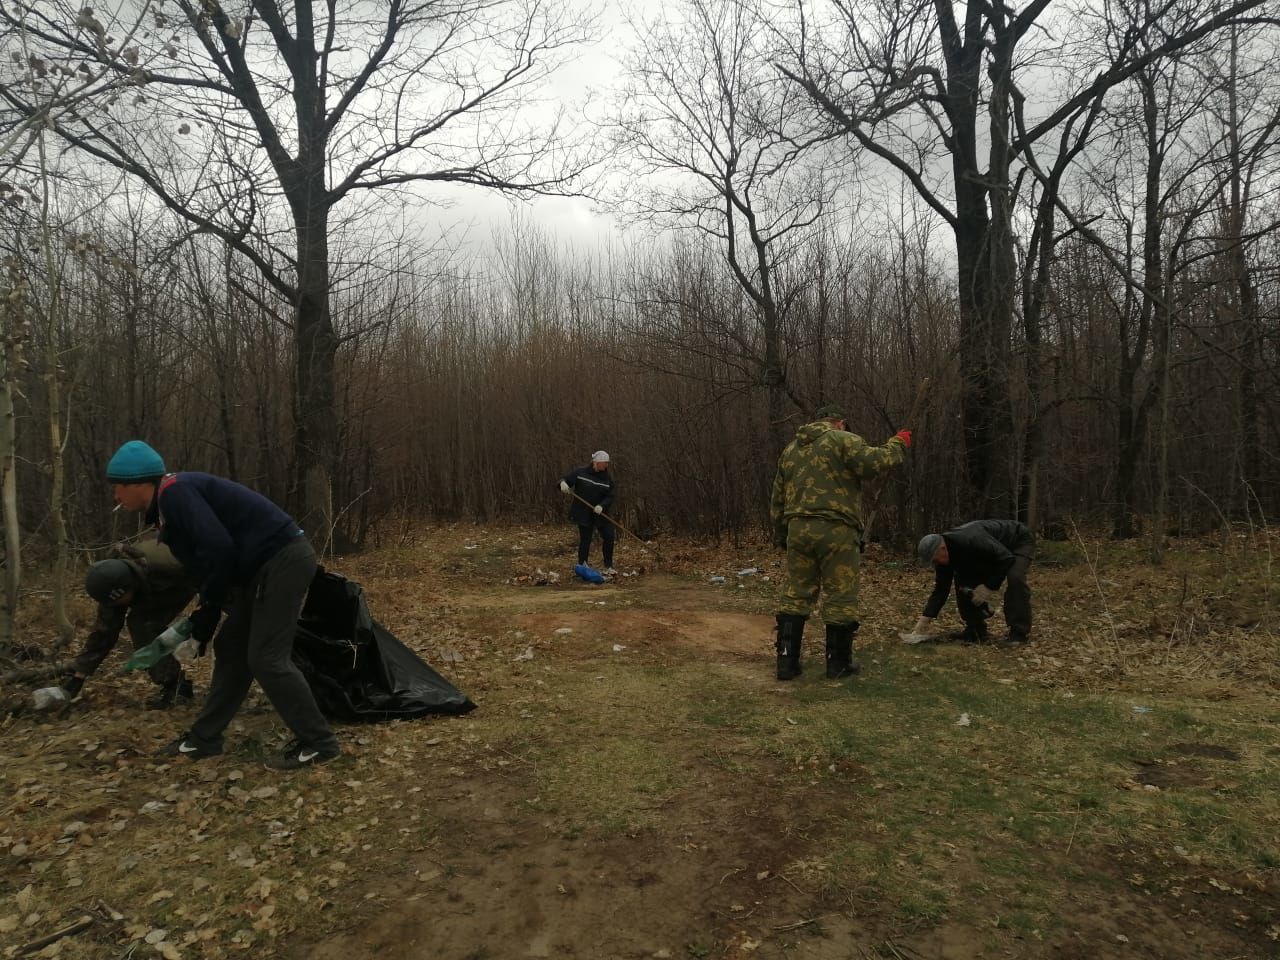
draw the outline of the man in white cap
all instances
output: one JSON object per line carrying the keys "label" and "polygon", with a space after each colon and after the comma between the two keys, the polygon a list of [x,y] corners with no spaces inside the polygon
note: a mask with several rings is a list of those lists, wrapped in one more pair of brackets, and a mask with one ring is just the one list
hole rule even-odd
{"label": "man in white cap", "polygon": [[578,563],[586,565],[594,530],[599,529],[603,550],[604,574],[613,576],[613,554],[616,535],[614,524],[604,515],[613,505],[616,487],[609,473],[610,456],[605,450],[599,450],[591,455],[591,464],[571,470],[559,483],[560,492],[572,497],[569,519],[579,527]]}

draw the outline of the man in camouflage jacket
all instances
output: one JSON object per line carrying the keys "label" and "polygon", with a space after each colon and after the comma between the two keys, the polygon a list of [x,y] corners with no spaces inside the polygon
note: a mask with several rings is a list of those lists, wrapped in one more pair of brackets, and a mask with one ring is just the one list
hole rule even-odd
{"label": "man in camouflage jacket", "polygon": [[853,658],[853,640],[859,626],[857,603],[858,575],[863,528],[862,483],[902,461],[911,442],[910,430],[901,430],[882,447],[874,447],[846,429],[847,419],[840,407],[828,406],[818,410],[814,421],[803,426],[781,455],[772,490],[771,519],[776,543],[786,548],[786,579],[777,614],[777,679],[789,681],[800,674],[800,653],[804,624],[824,592],[823,615],[826,625],[826,674],[831,680],[858,673],[859,665]]}
{"label": "man in camouflage jacket", "polygon": [[[167,547],[159,543],[153,533],[148,538],[114,547],[111,557],[91,566],[86,577],[86,590],[98,603],[96,619],[82,651],[75,659],[73,673],[62,682],[63,689],[73,698],[79,693],[85,679],[96,671],[117,643],[121,631],[127,625],[133,647],[137,649],[150,643],[183,612],[195,594],[195,587],[182,566]],[[192,685],[172,656],[167,656],[148,671],[150,678],[161,690],[147,702],[147,709],[168,709],[180,700],[190,702],[193,696]]]}

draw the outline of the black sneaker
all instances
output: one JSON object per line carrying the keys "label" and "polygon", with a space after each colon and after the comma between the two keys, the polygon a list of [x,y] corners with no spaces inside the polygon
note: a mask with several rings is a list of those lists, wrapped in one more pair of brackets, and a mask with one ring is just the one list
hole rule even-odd
{"label": "black sneaker", "polygon": [[319,765],[335,759],[342,753],[337,747],[321,749],[298,743],[293,743],[286,747],[280,756],[268,759],[264,764],[271,770],[290,771]]}
{"label": "black sneaker", "polygon": [[212,750],[194,743],[188,732],[181,735],[171,743],[158,751],[158,755],[173,757],[186,757],[192,760],[197,760],[207,757],[220,755],[223,751],[220,747]]}
{"label": "black sneaker", "polygon": [[1022,647],[1029,643],[1029,639],[1025,636],[1013,634],[1011,633],[999,641],[998,647],[1005,649]]}

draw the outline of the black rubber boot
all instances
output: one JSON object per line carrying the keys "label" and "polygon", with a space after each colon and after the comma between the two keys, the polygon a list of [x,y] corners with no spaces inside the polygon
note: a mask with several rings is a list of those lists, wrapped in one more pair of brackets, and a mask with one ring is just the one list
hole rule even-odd
{"label": "black rubber boot", "polygon": [[179,703],[188,704],[192,702],[194,698],[193,686],[189,678],[183,676],[176,681],[165,684],[156,695],[146,702],[146,710],[166,710],[172,708]]}
{"label": "black rubber boot", "polygon": [[795,679],[802,671],[800,661],[801,645],[805,622],[807,618],[799,615],[776,613],[777,631],[776,649],[777,653],[777,680],[784,681]]}
{"label": "black rubber boot", "polygon": [[853,641],[859,627],[858,621],[848,625],[836,624],[828,624],[826,630],[826,679],[835,680],[858,674],[860,670],[860,663],[853,657]]}

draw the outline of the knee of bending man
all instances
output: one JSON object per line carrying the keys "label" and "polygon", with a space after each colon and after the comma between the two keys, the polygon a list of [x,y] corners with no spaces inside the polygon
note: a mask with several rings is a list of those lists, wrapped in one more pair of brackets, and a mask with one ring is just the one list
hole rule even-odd
{"label": "knee of bending man", "polygon": [[283,651],[259,648],[250,650],[247,658],[250,671],[256,677],[279,675],[291,672],[291,652],[287,646]]}

